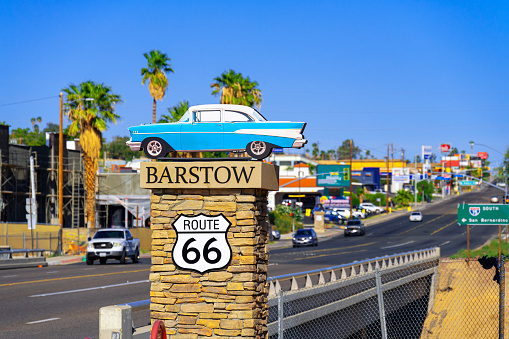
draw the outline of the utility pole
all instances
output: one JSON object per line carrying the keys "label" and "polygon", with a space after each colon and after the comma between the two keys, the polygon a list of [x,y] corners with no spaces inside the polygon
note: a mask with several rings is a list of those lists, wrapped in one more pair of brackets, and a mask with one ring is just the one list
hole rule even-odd
{"label": "utility pole", "polygon": [[386,213],[389,213],[389,175],[389,145],[388,143],[387,150],[387,158],[386,162],[387,172],[386,177],[387,182],[386,199]]}
{"label": "utility pole", "polygon": [[414,209],[416,209],[417,205],[417,176],[416,178],[417,172],[417,164],[416,159],[417,155],[415,156],[414,157],[414,166],[416,175],[415,173],[414,176]]}
{"label": "utility pole", "polygon": [[59,247],[60,253],[62,253],[63,245],[62,241],[63,223],[63,91],[60,94],[60,114],[59,137],[59,152],[58,156],[59,164],[58,180],[59,182],[58,189],[59,199],[58,210],[60,230],[59,231]]}
{"label": "utility pole", "polygon": [[350,188],[350,214],[349,218],[350,220],[352,219],[353,201],[352,182],[352,139],[350,139],[350,171],[349,175],[350,183],[349,190]]}
{"label": "utility pole", "polygon": [[405,149],[403,148],[401,148],[402,157],[403,167],[406,167],[405,158]]}

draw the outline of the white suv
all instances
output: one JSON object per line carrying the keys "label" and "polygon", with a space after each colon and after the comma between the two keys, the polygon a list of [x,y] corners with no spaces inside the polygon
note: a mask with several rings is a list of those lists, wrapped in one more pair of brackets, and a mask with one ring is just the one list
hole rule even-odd
{"label": "white suv", "polygon": [[377,206],[371,203],[361,203],[359,206],[359,208],[364,209],[372,213],[380,214],[380,213],[384,212],[384,208]]}

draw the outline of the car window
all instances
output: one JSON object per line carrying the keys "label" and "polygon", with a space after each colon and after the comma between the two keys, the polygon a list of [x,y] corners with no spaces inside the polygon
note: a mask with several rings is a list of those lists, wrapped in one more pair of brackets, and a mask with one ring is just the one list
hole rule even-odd
{"label": "car window", "polygon": [[212,110],[208,111],[197,111],[193,113],[195,113],[195,117],[194,121],[197,122],[221,122],[221,111],[219,110]]}
{"label": "car window", "polygon": [[228,111],[228,110],[224,112],[224,121],[227,122],[250,122],[254,120],[248,115],[247,114],[235,111]]}
{"label": "car window", "polygon": [[132,233],[131,235],[130,231],[126,231],[126,233],[127,237],[131,237],[132,239]]}
{"label": "car window", "polygon": [[93,238],[96,239],[118,238],[123,238],[123,231],[102,231],[96,233]]}
{"label": "car window", "polygon": [[350,225],[360,225],[360,221],[350,220],[349,220],[347,224]]}
{"label": "car window", "polygon": [[302,235],[307,236],[311,235],[311,231],[309,230],[304,230],[300,229],[302,230],[297,230],[296,235]]}
{"label": "car window", "polygon": [[180,122],[189,122],[189,120],[190,114],[188,110],[181,118],[179,121]]}

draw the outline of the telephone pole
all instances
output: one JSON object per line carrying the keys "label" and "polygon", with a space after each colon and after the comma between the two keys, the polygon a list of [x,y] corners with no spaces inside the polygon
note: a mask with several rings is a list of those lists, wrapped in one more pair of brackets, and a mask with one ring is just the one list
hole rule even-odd
{"label": "telephone pole", "polygon": [[389,213],[389,174],[389,143],[387,146],[387,156],[386,165],[387,169],[386,178],[387,182],[386,197],[386,213]]}
{"label": "telephone pole", "polygon": [[350,171],[349,175],[350,183],[349,190],[350,188],[350,214],[349,218],[350,220],[352,219],[353,201],[352,182],[352,139],[350,139]]}

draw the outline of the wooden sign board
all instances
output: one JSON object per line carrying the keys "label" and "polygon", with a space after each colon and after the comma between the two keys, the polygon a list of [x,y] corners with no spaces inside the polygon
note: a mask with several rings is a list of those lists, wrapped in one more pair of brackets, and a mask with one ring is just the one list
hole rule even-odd
{"label": "wooden sign board", "polygon": [[141,163],[140,172],[140,187],[148,189],[161,188],[175,188],[179,189],[184,187],[189,189],[198,188],[218,189],[229,188],[255,188],[275,191],[279,191],[279,167],[260,161],[230,161],[198,162],[147,162]]}

